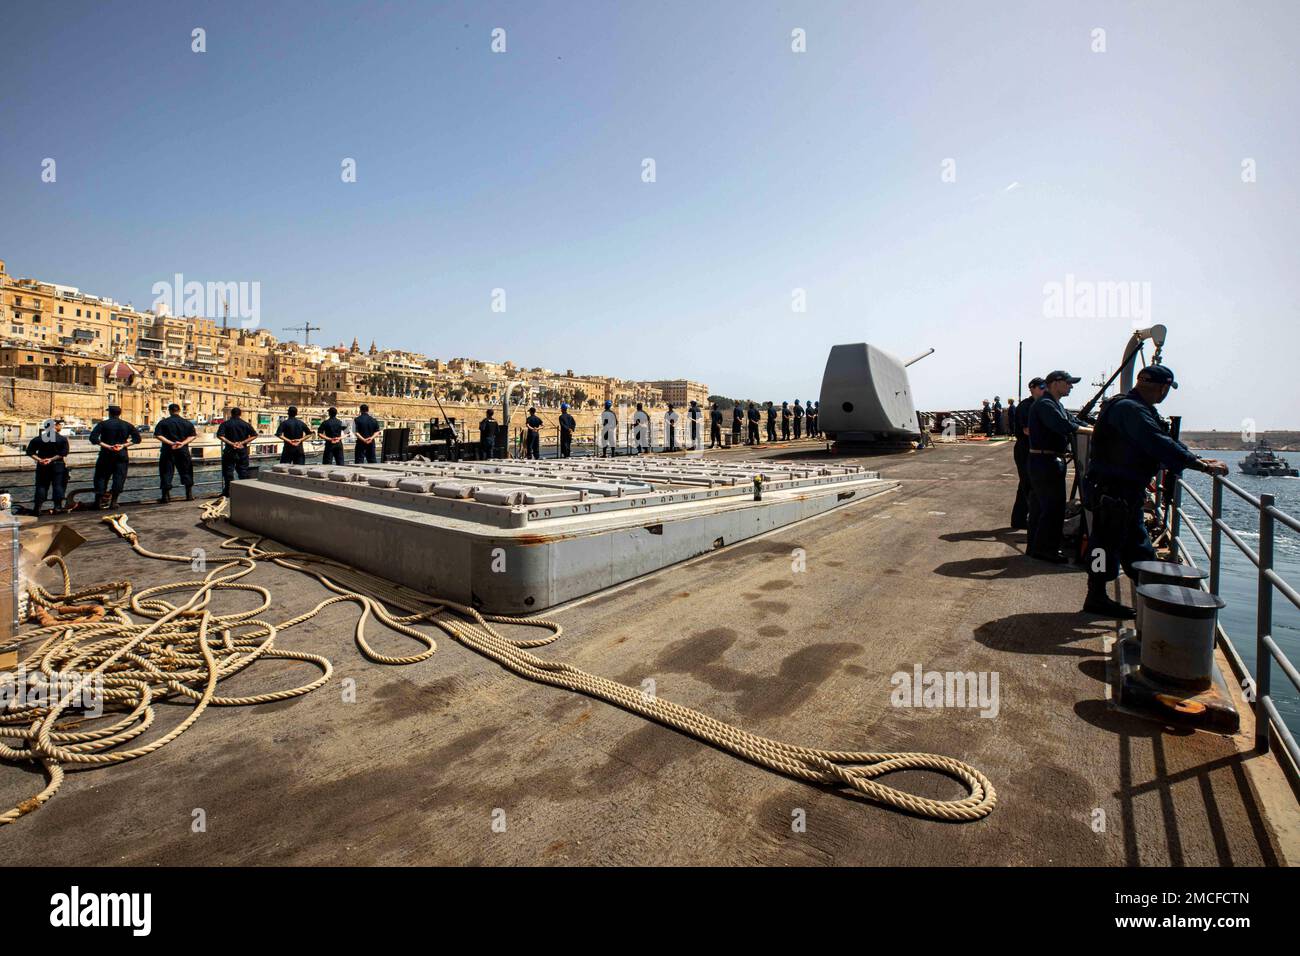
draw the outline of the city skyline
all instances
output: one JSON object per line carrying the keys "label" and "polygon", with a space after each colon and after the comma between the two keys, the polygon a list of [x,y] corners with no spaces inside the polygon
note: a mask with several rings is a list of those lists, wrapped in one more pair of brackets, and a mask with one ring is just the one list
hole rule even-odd
{"label": "city skyline", "polygon": [[[630,382],[636,380],[596,370],[557,369],[514,360],[518,357],[446,354],[442,355],[423,352],[403,344],[383,342],[372,334],[367,344],[360,332],[353,334],[351,345],[344,339],[333,341],[309,341],[302,327],[285,327],[272,324],[241,322],[237,318],[229,324],[229,330],[269,336],[279,344],[292,344],[307,350],[335,351],[361,345],[363,351],[402,352],[446,363],[468,362],[513,368],[521,372],[541,372],[575,377],[620,378]],[[104,303],[106,312],[118,310],[186,320],[197,319],[223,324],[223,315],[207,313],[189,314],[169,307],[158,309],[155,300],[138,307],[133,300],[83,288],[69,279],[62,281],[39,276],[15,273],[12,268],[13,260],[0,255],[0,276],[12,282],[29,281],[63,290]],[[105,356],[127,350],[110,348],[103,349]],[[667,380],[661,376],[640,381]],[[10,336],[0,332],[0,342]],[[68,315],[69,322],[78,316]],[[313,333],[321,327],[311,326]]]}
{"label": "city skyline", "polygon": [[[1184,386],[1161,409],[1193,428],[1294,427],[1300,392],[1286,359],[1300,348],[1300,283],[1285,254],[1296,247],[1297,88],[1277,83],[1300,36],[1300,14],[1286,4],[1255,4],[1268,17],[1232,16],[1209,4],[1093,5],[1071,16],[1011,2],[976,12],[930,3],[888,13],[841,4],[791,12],[772,4],[639,10],[569,3],[582,17],[505,4],[365,8],[235,4],[190,10],[156,4],[110,10],[78,3],[12,11],[12,91],[0,104],[9,137],[0,148],[0,241],[16,272],[79,286],[148,308],[154,284],[179,273],[203,282],[259,283],[266,331],[311,322],[329,342],[360,336],[414,352],[518,360],[535,367],[607,370],[634,380],[681,375],[724,395],[816,397],[830,345],[865,340],[905,358],[934,346],[936,353],[910,370],[917,408],[974,407],[982,399],[1015,395],[1017,342],[1025,341],[1025,379],[1062,366],[1089,382],[1116,365],[1131,327],[1162,321],[1171,330],[1165,356]],[[65,53],[59,71],[46,70],[40,52],[56,42]]]}

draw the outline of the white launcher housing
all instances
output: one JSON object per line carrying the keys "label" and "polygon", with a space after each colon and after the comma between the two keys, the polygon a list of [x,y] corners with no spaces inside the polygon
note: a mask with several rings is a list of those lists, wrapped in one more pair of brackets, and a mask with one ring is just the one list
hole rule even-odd
{"label": "white launcher housing", "polygon": [[866,343],[833,345],[828,358],[821,387],[818,424],[830,439],[842,442],[876,442],[915,437],[919,432],[906,366],[899,358]]}

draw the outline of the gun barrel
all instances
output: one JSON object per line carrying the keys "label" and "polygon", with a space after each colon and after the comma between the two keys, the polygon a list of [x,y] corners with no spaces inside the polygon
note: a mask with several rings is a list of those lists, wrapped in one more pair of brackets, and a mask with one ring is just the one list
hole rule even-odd
{"label": "gun barrel", "polygon": [[935,352],[935,348],[933,347],[903,363],[904,367],[909,367],[924,358]]}

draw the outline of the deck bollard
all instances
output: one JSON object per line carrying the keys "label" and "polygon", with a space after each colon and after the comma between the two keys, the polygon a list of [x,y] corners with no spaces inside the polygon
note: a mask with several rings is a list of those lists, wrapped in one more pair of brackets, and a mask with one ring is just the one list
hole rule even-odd
{"label": "deck bollard", "polygon": [[1143,675],[1156,682],[1198,691],[1208,689],[1212,683],[1217,612],[1225,605],[1223,599],[1198,588],[1167,584],[1142,584],[1137,588],[1139,612],[1143,623],[1140,664]]}

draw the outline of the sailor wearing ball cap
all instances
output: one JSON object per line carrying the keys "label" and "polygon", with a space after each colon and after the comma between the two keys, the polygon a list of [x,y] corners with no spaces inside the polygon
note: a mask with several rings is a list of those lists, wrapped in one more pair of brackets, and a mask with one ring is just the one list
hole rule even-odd
{"label": "sailor wearing ball cap", "polygon": [[1033,404],[1028,417],[1030,447],[1027,467],[1036,510],[1030,521],[1027,555],[1040,560],[1060,564],[1069,560],[1060,551],[1066,500],[1066,453],[1075,434],[1090,434],[1092,429],[1066,410],[1061,403],[1080,379],[1063,370],[1055,370],[1046,375],[1043,394]]}
{"label": "sailor wearing ball cap", "polygon": [[1173,371],[1164,365],[1152,365],[1140,370],[1135,387],[1125,395],[1109,401],[1101,410],[1090,447],[1088,471],[1083,485],[1085,505],[1092,511],[1088,555],[1089,582],[1083,611],[1118,618],[1133,618],[1134,611],[1107,596],[1107,584],[1117,578],[1121,567],[1132,576],[1132,563],[1156,558],[1142,517],[1146,488],[1162,467],[1174,472],[1190,469],[1223,476],[1229,470],[1225,462],[1200,458],[1169,435],[1167,425],[1155,409],[1177,385]]}

